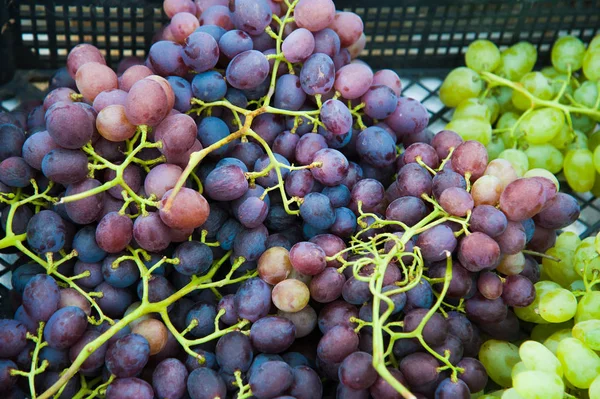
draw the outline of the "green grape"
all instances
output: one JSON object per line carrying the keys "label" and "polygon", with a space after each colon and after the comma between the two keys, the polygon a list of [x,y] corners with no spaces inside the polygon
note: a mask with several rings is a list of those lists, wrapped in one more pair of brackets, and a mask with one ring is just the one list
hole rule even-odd
{"label": "green grape", "polygon": [[556,135],[549,143],[558,149],[566,149],[569,144],[573,142],[575,135],[569,127],[565,122],[560,131]]}
{"label": "green grape", "polygon": [[574,92],[573,96],[576,102],[589,108],[593,109],[597,102],[599,91],[598,86],[596,82],[588,81],[584,81]]}
{"label": "green grape", "polygon": [[600,130],[597,131],[592,133],[588,138],[588,150],[589,148],[592,152],[593,151],[600,145]]}
{"label": "green grape", "polygon": [[567,287],[574,281],[578,280],[580,277],[571,265],[574,265],[574,260],[576,256],[576,252],[571,249],[558,247],[556,246],[546,251],[546,254],[554,257],[560,259],[560,263],[548,258],[542,258],[542,264],[547,275],[555,282],[559,284],[563,287]]}
{"label": "green grape", "polygon": [[560,72],[565,73],[569,71],[574,72],[581,68],[585,51],[585,46],[581,40],[573,36],[564,36],[556,40],[552,48],[551,55],[551,61],[554,68]]}
{"label": "green grape", "polygon": [[497,46],[491,41],[483,39],[479,39],[472,42],[468,47],[465,56],[465,64],[470,68],[477,72],[490,72],[495,70],[500,63],[500,52]]}
{"label": "green grape", "polygon": [[557,289],[545,293],[541,295],[539,307],[540,315],[543,318],[547,321],[553,323],[561,323],[571,319],[575,316],[577,309],[577,299],[571,292],[565,289]]}
{"label": "green grape", "polygon": [[[519,114],[512,112],[507,112],[500,116],[497,122],[496,127],[498,129],[512,129],[515,125],[519,119]],[[512,136],[510,131],[507,131],[500,134],[506,148],[512,148],[517,140]]]}
{"label": "green grape", "polygon": [[520,42],[501,52],[501,62],[496,71],[497,74],[513,81],[518,81],[524,75],[532,70],[537,60],[537,50],[533,45],[527,42]]}
{"label": "green grape", "polygon": [[564,156],[560,151],[550,144],[546,143],[547,144],[531,144],[525,151],[531,168],[540,168],[548,170],[554,175],[562,170],[564,160]]}
{"label": "green grape", "polygon": [[524,371],[527,371],[528,369],[525,364],[523,361],[516,363],[511,372],[511,377],[514,381],[514,379],[516,376],[518,374]]}
{"label": "green grape", "polygon": [[525,173],[523,177],[527,178],[528,177],[542,177],[546,178],[550,180],[556,185],[558,191],[559,189],[560,191],[560,184],[558,180],[554,174],[543,168],[533,168],[531,169],[530,169]]}
{"label": "green grape", "polygon": [[591,190],[592,194],[596,197],[599,197],[600,195],[600,175],[598,174],[596,174],[595,184],[594,185]]}
{"label": "green grape", "polygon": [[573,269],[579,276],[583,277],[585,271],[586,278],[590,281],[593,277],[593,271],[600,268],[600,259],[596,248],[595,238],[589,237],[582,241],[582,243],[577,248],[573,262]]}
{"label": "green grape", "polygon": [[517,111],[512,102],[512,97],[513,89],[507,86],[501,86],[493,89],[494,96],[497,101],[500,108],[500,114],[505,114],[503,113]]}
{"label": "green grape", "polygon": [[534,284],[536,291],[536,292],[540,293],[562,288],[559,284],[553,281],[543,280],[541,280]]}
{"label": "green grape", "polygon": [[574,140],[567,147],[568,150],[587,149],[589,148],[587,135],[582,132],[578,130],[573,130]]}
{"label": "green grape", "polygon": [[600,374],[600,357],[593,351],[576,338],[564,338],[558,345],[557,352],[557,356],[563,366],[564,374],[567,380],[576,387],[581,389],[585,389],[589,388],[594,379]]}
{"label": "green grape", "polygon": [[585,76],[588,80],[596,82],[596,81],[600,80],[600,48],[594,48],[586,51],[583,62],[583,71]]}
{"label": "green grape", "polygon": [[536,370],[532,370],[523,372],[517,375],[513,381],[514,389],[525,399],[562,399],[564,390],[564,384],[562,380],[558,375]]}
{"label": "green grape", "polygon": [[555,247],[564,248],[569,249],[575,251],[582,241],[576,233],[569,231],[565,231],[556,237]]}
{"label": "green grape", "polygon": [[465,141],[470,140],[476,140],[480,142],[484,145],[487,145],[491,139],[492,133],[491,125],[488,120],[476,117],[470,117],[472,118],[454,119],[446,125],[445,129],[457,132]]}
{"label": "green grape", "polygon": [[572,113],[571,116],[573,128],[582,132],[586,134],[590,134],[594,129],[596,125],[596,121],[593,120],[590,116],[582,114],[576,113]]}
{"label": "green grape", "polygon": [[550,79],[554,79],[561,75],[554,67],[550,66],[545,66],[547,67],[542,68],[540,72],[545,76]]}
{"label": "green grape", "polygon": [[498,118],[500,114],[500,106],[496,97],[492,96],[487,96],[487,97],[483,99],[484,104],[486,104],[491,111],[490,121],[492,124],[495,123]]}
{"label": "green grape", "polygon": [[488,393],[481,399],[486,399],[501,398],[504,392],[506,392],[506,390],[499,390]]}
{"label": "green grape", "polygon": [[[543,342],[544,346],[546,346],[550,351],[556,355],[558,346],[563,339],[572,337],[572,328],[560,330],[554,333]],[[564,373],[564,367],[563,370]]]}
{"label": "green grape", "polygon": [[474,118],[479,118],[490,121],[492,113],[488,106],[484,102],[477,98],[469,98],[462,101],[456,108],[452,117],[453,120],[459,119]]}
{"label": "green grape", "polygon": [[522,343],[519,349],[519,354],[523,362],[525,368],[529,370],[535,370],[542,371],[557,375],[562,377],[563,373],[562,366],[560,362],[552,352],[542,344],[538,342],[529,340]]}
{"label": "green grape", "polygon": [[600,253],[600,233],[598,233],[594,239],[594,247],[596,251],[596,252]]}
{"label": "green grape", "polygon": [[[552,98],[554,91],[550,80],[540,72],[529,72],[520,79],[520,83],[525,90],[541,100],[549,100]],[[526,95],[519,91],[513,91],[512,102],[517,109],[524,110],[531,108],[533,104],[531,100]]]}
{"label": "green grape", "polygon": [[589,399],[600,399],[600,375],[594,379],[594,380],[590,386],[588,391]]}
{"label": "green grape", "polygon": [[582,148],[580,149],[572,149],[568,151],[565,157],[563,168],[566,179],[570,187],[577,192],[588,192],[594,185],[596,172],[594,168],[593,153],[586,148]]}
{"label": "green grape", "polygon": [[502,387],[509,387],[512,385],[511,376],[512,367],[520,361],[517,347],[509,342],[497,340],[487,340],[481,347],[479,353],[479,358],[487,371],[490,378]]}
{"label": "green grape", "polygon": [[541,108],[531,112],[522,119],[519,128],[525,135],[525,139],[530,143],[535,144],[539,144],[546,143],[553,139],[560,131],[565,123],[565,118],[562,112],[553,108]]}
{"label": "green grape", "polygon": [[596,148],[593,153],[593,160],[594,166],[597,172],[600,173],[600,147],[596,147]]}
{"label": "green grape", "polygon": [[586,289],[583,280],[576,280],[569,286],[569,290],[573,292],[580,291],[585,291]]}
{"label": "green grape", "polygon": [[477,97],[483,89],[484,83],[476,72],[466,67],[460,67],[451,71],[446,77],[439,91],[439,95],[440,99],[446,106],[454,108],[460,104],[464,100],[468,98]]}
{"label": "green grape", "polygon": [[[548,280],[542,280],[535,284],[534,284],[536,291],[536,296],[531,304],[527,306],[523,307],[514,307],[513,311],[518,318],[525,321],[538,324],[547,324],[548,322],[540,316],[539,307],[540,299],[543,294],[548,291],[552,289],[561,288],[560,285]],[[543,267],[542,270],[546,270]]]}
{"label": "green grape", "polygon": [[500,154],[499,154],[498,158],[505,159],[510,162],[519,177],[521,177],[526,173],[529,168],[529,163],[527,155],[523,151],[509,148],[505,150]]}
{"label": "green grape", "polygon": [[503,140],[498,136],[493,136],[491,140],[486,147],[488,154],[488,160],[490,161],[494,159],[498,158],[498,155],[505,150],[505,145]]}
{"label": "green grape", "polygon": [[569,320],[569,321],[561,323],[543,324],[536,324],[531,332],[531,339],[538,342],[542,343],[549,337],[556,332],[565,329],[571,329],[574,323],[573,320]]}
{"label": "green grape", "polygon": [[588,320],[577,323],[573,328],[572,336],[578,339],[591,349],[595,351],[600,351],[600,320]]}
{"label": "green grape", "polygon": [[501,399],[526,399],[518,393],[514,388],[510,388],[510,389],[505,390],[501,397]]}
{"label": "green grape", "polygon": [[575,323],[577,323],[589,320],[600,319],[600,291],[590,291],[581,297],[579,300],[577,311],[575,318]]}

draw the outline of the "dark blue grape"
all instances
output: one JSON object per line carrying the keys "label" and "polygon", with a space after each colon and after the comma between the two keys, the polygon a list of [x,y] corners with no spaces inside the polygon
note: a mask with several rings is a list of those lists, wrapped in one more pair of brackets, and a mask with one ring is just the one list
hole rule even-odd
{"label": "dark blue grape", "polygon": [[30,185],[30,179],[32,179],[34,175],[34,170],[27,164],[23,158],[15,156],[4,159],[0,164],[0,181],[8,186],[20,188],[26,187]]}
{"label": "dark blue grape", "polygon": [[374,166],[381,167],[392,164],[396,158],[396,149],[394,141],[386,131],[379,127],[373,126],[366,129],[359,134],[356,145],[357,152],[358,152],[362,159]]}
{"label": "dark blue grape", "polygon": [[265,353],[279,353],[284,351],[289,348],[294,341],[296,333],[296,329],[294,324],[290,320],[279,317],[265,317],[257,321],[251,326],[250,337],[253,347],[259,351]]}
{"label": "dark blue grape", "polygon": [[204,368],[199,368],[191,372],[187,380],[187,390],[191,399],[201,399],[226,398],[227,394],[227,389],[225,383],[216,371],[203,367]]}
{"label": "dark blue grape", "polygon": [[350,237],[356,230],[357,224],[357,220],[355,214],[349,209],[345,207],[340,207],[335,209],[335,220],[334,224],[330,227],[330,231],[340,237],[345,238]]}
{"label": "dark blue grape", "polygon": [[106,366],[109,372],[121,378],[132,377],[142,370],[149,358],[150,352],[150,346],[146,338],[138,334],[133,333],[119,339],[111,345],[106,353]]}
{"label": "dark blue grape", "polygon": [[0,359],[0,392],[6,392],[10,390],[17,382],[18,376],[16,375],[12,375],[11,372],[13,370],[18,370],[18,366],[14,362],[10,360]]}
{"label": "dark blue grape", "polygon": [[109,284],[117,288],[126,288],[136,283],[140,276],[138,267],[133,260],[123,260],[115,266],[114,263],[120,255],[109,255],[103,260],[102,267],[102,272],[104,280]]}
{"label": "dark blue grape", "polygon": [[72,306],[67,306],[56,311],[49,319],[44,329],[44,338],[48,343],[49,347],[60,350],[68,349],[80,339],[85,331],[87,326],[87,317],[84,311],[78,307]]}
{"label": "dark blue grape", "polygon": [[335,213],[331,203],[328,197],[320,193],[309,193],[304,198],[304,200],[300,207],[300,214],[306,223],[310,224],[310,225],[320,229],[327,229],[332,226],[335,221]]}
{"label": "dark blue grape", "polygon": [[225,29],[220,26],[216,25],[212,25],[208,24],[209,25],[203,25],[199,27],[194,31],[197,32],[202,32],[210,34],[214,39],[218,42],[224,33],[228,32]]}
{"label": "dark blue grape", "polygon": [[150,384],[143,380],[138,378],[117,378],[106,388],[106,399],[154,399],[154,392]]}
{"label": "dark blue grape", "polygon": [[[168,279],[161,275],[151,275],[148,281],[148,301],[152,303],[161,301],[167,298],[172,295],[175,291],[172,285]],[[143,283],[140,279],[137,286],[137,291],[138,297],[141,301],[143,294]]]}
{"label": "dark blue grape", "polygon": [[267,361],[259,366],[252,374],[249,378],[249,383],[253,394],[259,399],[273,398],[284,393],[292,384],[294,381],[294,376],[292,370],[288,364],[282,361]]}
{"label": "dark blue grape", "polygon": [[154,370],[152,374],[152,384],[155,394],[160,398],[178,399],[183,397],[186,391],[186,381],[188,377],[188,371],[182,362],[174,358],[167,358],[159,363]]}
{"label": "dark blue grape", "polygon": [[188,354],[185,361],[185,366],[189,372],[201,367],[205,367],[213,369],[217,369],[217,363],[216,358],[214,353],[210,352],[199,347],[191,349],[196,353],[202,356],[204,360],[201,364],[197,358],[192,356]]}
{"label": "dark blue grape", "polygon": [[96,230],[95,226],[83,226],[75,235],[73,241],[73,247],[78,253],[78,260],[82,262],[91,263],[99,262],[103,260],[107,253],[98,246],[95,236]]}
{"label": "dark blue grape", "polygon": [[[236,55],[227,66],[226,73],[227,82],[235,88],[242,90],[255,89],[265,82],[269,72],[269,62],[264,54],[255,50],[248,50]],[[247,33],[253,33],[246,29]],[[239,1],[249,1],[247,0],[236,0]],[[252,74],[247,72],[252,70]],[[256,9],[255,5],[251,6]]]}
{"label": "dark blue grape", "polygon": [[196,327],[190,330],[191,334],[196,337],[203,337],[215,332],[215,325],[214,321],[217,311],[214,305],[206,303],[196,303],[189,311],[186,318],[186,325],[189,325],[194,319],[197,323]]}
{"label": "dark blue grape", "polygon": [[222,75],[214,70],[197,74],[192,80],[191,85],[192,92],[195,97],[203,101],[210,102],[221,100],[225,96],[227,89],[227,85]]}
{"label": "dark blue grape", "polygon": [[[93,351],[91,353],[82,364],[80,368],[81,372],[92,372],[98,370],[105,363],[105,355],[107,351],[108,344],[106,342]],[[75,360],[88,344],[98,338],[101,334],[100,332],[92,330],[87,330],[79,341],[72,346],[69,350],[69,361],[74,362]]]}
{"label": "dark blue grape", "polygon": [[229,87],[226,94],[225,98],[234,105],[235,105],[241,108],[246,108],[248,105],[248,100],[245,95],[242,91],[231,87]]}
{"label": "dark blue grape", "polygon": [[220,244],[221,248],[225,250],[230,250],[233,246],[234,241],[238,233],[244,230],[244,228],[237,220],[233,219],[229,219],[224,223],[223,223],[216,236],[217,240]]}
{"label": "dark blue grape", "polygon": [[206,245],[197,241],[187,241],[177,246],[174,255],[175,258],[179,259],[179,263],[174,265],[174,267],[180,274],[189,275],[204,274],[211,267],[213,260],[212,250]]}
{"label": "dark blue grape", "polygon": [[302,89],[299,77],[295,75],[286,74],[280,77],[279,77],[276,83],[274,101],[274,106],[278,108],[295,111],[300,110],[304,104],[306,99],[306,94]]}
{"label": "dark blue grape", "polygon": [[133,297],[129,290],[122,288],[117,288],[112,286],[106,282],[103,282],[93,289],[96,292],[102,292],[102,297],[94,298],[103,312],[109,317],[113,318],[122,317],[126,309],[133,301]]}
{"label": "dark blue grape", "polygon": [[466,383],[460,379],[455,382],[450,379],[451,378],[446,378],[440,382],[438,386],[435,391],[435,399],[468,399],[471,397],[471,393]]}
{"label": "dark blue grape", "polygon": [[18,267],[12,272],[11,281],[13,289],[21,295],[22,295],[26,285],[33,277],[41,273],[45,273],[45,269],[39,265],[35,263],[28,263]]}
{"label": "dark blue grape", "polygon": [[[202,144],[204,148],[205,148],[227,137],[230,133],[228,126],[224,121],[216,117],[209,116],[203,119],[198,125],[198,130],[197,135],[198,139]],[[211,152],[214,156],[221,156],[228,152],[228,150],[232,147],[232,143],[229,143],[219,148],[218,148]]]}
{"label": "dark blue grape", "polygon": [[22,148],[25,141],[25,135],[22,129],[13,124],[5,123],[0,125],[0,141],[3,145],[0,149],[0,162],[1,162],[10,157],[20,157],[22,154]]}
{"label": "dark blue grape", "polygon": [[219,201],[230,201],[239,198],[247,192],[248,188],[248,182],[242,169],[235,165],[225,165],[211,171],[204,182],[206,193],[212,198]]}
{"label": "dark blue grape", "polygon": [[4,319],[0,319],[0,358],[10,358],[15,356],[24,349],[27,343],[26,338],[27,330],[25,325],[16,320]]}
{"label": "dark blue grape", "polygon": [[327,55],[322,53],[316,53],[309,57],[304,63],[300,71],[300,81],[302,88],[308,95],[325,94],[331,90],[334,84],[335,76],[335,68],[333,60]]}
{"label": "dark blue grape", "polygon": [[221,54],[230,59],[234,57],[242,52],[254,49],[253,48],[253,43],[252,39],[246,32],[239,30],[231,30],[222,35],[218,43],[219,49]]}
{"label": "dark blue grape", "polygon": [[326,195],[330,199],[331,203],[334,208],[345,207],[350,203],[351,197],[351,193],[349,189],[345,185],[341,184],[340,185],[334,186],[326,187],[322,190],[322,194]]}
{"label": "dark blue grape", "polygon": [[[219,59],[219,49],[216,40],[208,33],[195,31],[187,37],[181,53],[182,59],[185,64],[196,72],[202,73],[216,66]],[[192,81],[192,88],[194,84]]]}
{"label": "dark blue grape", "polygon": [[[55,397],[58,399],[71,399],[77,394],[81,387],[79,378],[72,378],[66,383],[65,387],[61,390],[61,394]],[[42,392],[48,389],[52,386],[59,380],[61,376],[59,372],[53,371],[49,371],[44,373],[42,378],[41,390]]]}
{"label": "dark blue grape", "polygon": [[267,283],[258,278],[253,278],[245,281],[238,289],[234,298],[235,309],[240,318],[247,319],[254,322],[263,317],[266,316],[271,306],[271,290]]}
{"label": "dark blue grape", "polygon": [[252,364],[246,374],[249,378],[251,376],[253,372],[257,370],[261,365],[269,361],[283,361],[283,358],[279,355],[275,354],[271,354],[261,353],[256,356],[252,362]]}
{"label": "dark blue grape", "polygon": [[253,142],[242,142],[234,145],[231,151],[230,156],[234,157],[241,160],[246,166],[249,170],[253,168],[255,163],[257,159],[264,155],[264,150],[257,144]]}
{"label": "dark blue grape", "polygon": [[26,312],[35,320],[46,321],[55,313],[58,308],[60,298],[60,294],[58,286],[53,278],[48,275],[40,274],[33,277],[26,285],[23,294],[23,306]]}
{"label": "dark blue grape", "polygon": [[190,110],[191,108],[192,91],[190,83],[186,80],[180,77],[176,76],[168,76],[166,78],[172,89],[175,97],[174,109],[184,113]]}
{"label": "dark blue grape", "polygon": [[268,236],[268,230],[262,225],[252,229],[245,229],[236,235],[234,242],[233,250],[236,257],[242,256],[247,261],[256,261],[266,249],[266,240]]}
{"label": "dark blue grape", "polygon": [[218,340],[215,352],[217,362],[223,371],[231,374],[238,370],[245,372],[250,368],[253,357],[252,346],[249,338],[240,332],[234,331],[223,336]]}
{"label": "dark blue grape", "polygon": [[68,353],[68,351],[55,349],[49,346],[47,346],[41,349],[39,356],[40,361],[48,360],[48,370],[53,371],[61,371],[68,367],[70,364]]}
{"label": "dark blue grape", "polygon": [[311,368],[305,365],[294,366],[292,370],[293,380],[288,392],[291,396],[299,399],[320,398],[323,394],[323,387],[319,375]]}

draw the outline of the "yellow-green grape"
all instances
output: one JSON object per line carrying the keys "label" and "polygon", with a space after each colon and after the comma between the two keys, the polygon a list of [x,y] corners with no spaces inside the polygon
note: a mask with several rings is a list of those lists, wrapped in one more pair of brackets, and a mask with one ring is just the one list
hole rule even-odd
{"label": "yellow-green grape", "polygon": [[550,79],[554,79],[560,75],[561,75],[554,67],[550,66],[545,66],[547,67],[543,67],[540,72],[545,76],[549,78]]}
{"label": "yellow-green grape", "polygon": [[571,117],[573,129],[578,130],[586,134],[590,134],[594,129],[596,125],[596,121],[591,118],[590,116],[582,114],[576,113],[571,113]]}
{"label": "yellow-green grape", "polygon": [[541,280],[534,284],[537,293],[545,292],[561,288],[560,284],[557,283],[553,281],[545,280]]}
{"label": "yellow-green grape", "polygon": [[573,293],[565,289],[557,289],[544,293],[541,297],[539,306],[540,316],[545,320],[552,323],[561,323],[571,319],[575,316],[577,309],[577,300]]}
{"label": "yellow-green grape", "polygon": [[597,172],[600,173],[600,147],[596,147],[596,148],[593,153],[593,162]]}
{"label": "yellow-green grape", "polygon": [[594,241],[594,247],[597,253],[598,252],[600,255],[600,233],[599,233],[595,236]]}
{"label": "yellow-green grape", "polygon": [[492,124],[495,123],[498,118],[500,114],[500,106],[496,97],[492,96],[487,96],[487,97],[483,99],[484,104],[486,104],[491,111],[490,121]]}
{"label": "yellow-green grape", "polygon": [[497,340],[487,340],[481,347],[479,353],[479,358],[488,373],[489,377],[498,384],[503,387],[510,387],[512,384],[511,373],[512,369],[520,360],[517,347],[509,342]]}
{"label": "yellow-green grape", "polygon": [[491,41],[483,39],[479,39],[472,42],[468,47],[465,56],[465,64],[470,68],[477,72],[490,72],[495,70],[500,63],[500,52],[497,46]]}
{"label": "yellow-green grape", "polygon": [[501,86],[493,89],[492,93],[497,101],[500,108],[500,114],[505,114],[503,113],[517,111],[512,102],[512,97],[513,89],[507,86]]}
{"label": "yellow-green grape", "polygon": [[579,276],[583,277],[585,275],[588,280],[592,279],[594,270],[600,268],[600,257],[597,251],[596,241],[594,237],[588,237],[582,241],[575,252],[575,256],[573,260],[573,269]]}
{"label": "yellow-green grape", "polygon": [[587,192],[594,186],[596,171],[594,167],[593,156],[592,152],[585,148],[569,150],[566,155],[563,166],[564,174],[569,185],[575,192]]}
{"label": "yellow-green grape", "polygon": [[594,49],[590,49],[586,51],[583,61],[583,71],[585,76],[588,80],[596,82],[596,81],[600,80],[600,48],[596,48]]}
{"label": "yellow-green grape", "polygon": [[555,247],[564,248],[569,249],[575,251],[582,241],[576,233],[569,231],[565,231],[556,237]]}
{"label": "yellow-green grape", "polygon": [[[496,127],[498,129],[513,129],[519,119],[519,114],[512,112],[508,112],[501,115],[497,122]],[[511,131],[501,132],[500,136],[504,143],[506,148],[512,148],[516,142],[516,138],[511,134]]]}
{"label": "yellow-green grape", "polygon": [[525,134],[525,138],[529,143],[536,144],[546,143],[553,139],[560,131],[565,123],[565,118],[563,112],[554,108],[541,108],[531,112],[523,118],[518,128]]}
{"label": "yellow-green grape", "polygon": [[514,378],[513,383],[514,389],[525,399],[562,399],[564,391],[564,384],[562,380],[558,375],[542,371],[532,370],[520,373]]}
{"label": "yellow-green grape", "polygon": [[572,143],[575,138],[574,134],[566,122],[560,130],[556,135],[549,143],[558,149],[565,149],[571,143]]}
{"label": "yellow-green grape", "polygon": [[505,150],[500,154],[499,154],[498,158],[504,159],[510,162],[518,176],[521,177],[529,170],[529,163],[527,155],[523,151],[509,148]]}
{"label": "yellow-green grape", "polygon": [[600,50],[600,34],[599,34],[595,36],[589,44],[588,47],[588,51],[593,50]]}
{"label": "yellow-green grape", "polygon": [[593,351],[576,338],[564,338],[558,345],[557,352],[557,356],[563,367],[564,374],[566,378],[571,384],[580,389],[585,389],[589,388],[594,379],[600,374],[600,357]]}
{"label": "yellow-green grape", "polygon": [[505,390],[501,397],[501,399],[526,399],[518,393],[514,388],[510,388],[510,389]]}
{"label": "yellow-green grape", "polygon": [[561,94],[559,102],[567,105],[571,104],[567,97],[566,99],[566,95],[572,96],[573,94],[572,80],[569,78],[568,74],[564,74],[558,73],[551,81],[553,92],[555,96]]}
{"label": "yellow-green grape", "polygon": [[502,153],[505,149],[505,145],[504,142],[501,137],[497,136],[493,136],[491,140],[486,147],[486,149],[488,153],[488,160],[492,160],[497,158],[501,152]]}
{"label": "yellow-green grape", "polygon": [[542,258],[542,263],[544,270],[551,279],[563,287],[567,287],[574,281],[580,279],[580,277],[572,265],[575,265],[576,251],[568,248],[559,247],[555,246],[546,251],[547,255],[560,259],[560,263],[554,260],[546,257]]}
{"label": "yellow-green grape", "polygon": [[458,119],[475,118],[479,118],[490,121],[491,119],[491,111],[486,103],[477,98],[469,98],[462,101],[456,108],[452,117],[453,120]]}
{"label": "yellow-green grape", "polygon": [[558,180],[555,175],[546,169],[542,168],[532,168],[525,173],[523,177],[527,178],[530,177],[542,177],[546,178],[550,180],[554,183],[557,188],[557,190],[560,190],[560,184]]}
{"label": "yellow-green grape", "polygon": [[[541,100],[550,100],[554,93],[551,81],[540,72],[529,72],[520,79],[520,83],[525,90]],[[513,90],[512,101],[517,109],[524,110],[531,108],[533,104],[530,98],[526,95],[519,91]]]}
{"label": "yellow-green grape", "polygon": [[526,369],[542,371],[557,375],[562,377],[563,374],[562,365],[556,357],[549,349],[539,342],[529,340],[524,342],[523,342],[519,348],[519,354],[523,362]]}
{"label": "yellow-green grape", "polygon": [[585,51],[585,46],[581,40],[573,36],[563,36],[554,43],[551,53],[551,60],[552,64],[557,71],[565,73],[570,69],[571,72],[575,72],[581,68]]}
{"label": "yellow-green grape", "polygon": [[594,109],[595,104],[596,105],[599,92],[598,86],[596,82],[588,81],[584,81],[574,92],[573,96],[576,102],[589,108]]}
{"label": "yellow-green grape", "polygon": [[546,143],[547,144],[531,144],[525,151],[531,168],[540,168],[545,169],[554,174],[559,173],[563,166],[564,156],[560,151],[550,144]]}
{"label": "yellow-green grape", "polygon": [[596,197],[599,197],[600,195],[600,175],[598,174],[596,174],[595,184],[594,185],[591,190],[592,194]]}
{"label": "yellow-green grape", "polygon": [[594,380],[590,386],[588,391],[589,399],[600,399],[600,375],[594,379]]}
{"label": "yellow-green grape", "polygon": [[492,133],[491,123],[486,119],[475,117],[459,119],[454,119],[446,125],[445,129],[457,132],[465,141],[470,140],[475,140],[480,142],[484,145],[487,145],[491,139]]}
{"label": "yellow-green grape", "polygon": [[577,323],[589,320],[600,319],[600,291],[591,291],[583,295],[579,300],[577,311],[575,318],[575,323]]}
{"label": "yellow-green grape", "polygon": [[[557,353],[558,344],[564,339],[572,337],[572,328],[567,328],[569,329],[565,329],[557,331],[548,337],[543,343],[550,351],[556,355]],[[563,371],[564,373],[564,368]]]}
{"label": "yellow-green grape", "polygon": [[514,366],[511,372],[511,379],[512,377],[513,381],[517,374],[518,374],[524,371],[527,371],[528,369],[525,364],[525,363],[521,361]]}
{"label": "yellow-green grape", "polygon": [[501,52],[501,62],[496,71],[497,74],[513,81],[517,81],[524,75],[532,70],[537,60],[537,50],[533,45],[527,42],[520,42]]}
{"label": "yellow-green grape", "polygon": [[541,295],[542,295],[540,291],[536,290],[536,297],[533,302],[529,305],[524,307],[514,307],[513,311],[518,318],[524,321],[539,324],[544,324],[549,323],[539,315],[539,304]]}
{"label": "yellow-green grape", "polygon": [[565,329],[571,329],[574,323],[573,320],[569,320],[569,321],[561,323],[543,324],[536,324],[531,332],[531,339],[538,342],[542,343],[549,337],[556,332]]}
{"label": "yellow-green grape", "polygon": [[600,145],[600,130],[593,132],[588,138],[588,150],[589,148],[592,152],[593,151]]}
{"label": "yellow-green grape", "polygon": [[589,149],[588,140],[588,139],[587,135],[582,132],[578,130],[573,130],[574,139],[567,147],[568,150],[587,149]]}
{"label": "yellow-green grape", "polygon": [[451,71],[446,77],[440,89],[439,93],[441,101],[447,106],[453,108],[457,106],[464,100],[468,98],[477,97],[483,89],[484,83],[476,72],[466,67],[460,67]]}
{"label": "yellow-green grape", "polygon": [[591,349],[595,351],[600,351],[600,320],[588,320],[577,323],[573,328],[572,336],[578,339]]}
{"label": "yellow-green grape", "polygon": [[506,392],[506,390],[497,390],[499,391],[494,391],[489,393],[482,397],[482,399],[488,399],[501,398],[504,392]]}

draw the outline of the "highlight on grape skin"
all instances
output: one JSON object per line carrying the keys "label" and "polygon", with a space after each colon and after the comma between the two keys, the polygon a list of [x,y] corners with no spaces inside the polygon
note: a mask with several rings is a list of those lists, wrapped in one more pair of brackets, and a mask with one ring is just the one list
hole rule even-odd
{"label": "highlight on grape skin", "polygon": [[86,43],[73,47],[45,99],[22,122],[12,113],[0,113],[0,192],[1,252],[23,255],[12,274],[15,301],[14,318],[0,320],[0,397],[198,398],[469,398],[473,395],[526,399],[576,397],[600,398],[599,319],[599,246],[593,237],[582,240],[571,232],[556,233],[579,219],[578,200],[560,191],[559,170],[574,191],[594,191],[600,155],[587,144],[600,142],[593,131],[599,118],[597,78],[598,38],[586,48],[578,38],[564,36],[552,48],[552,70],[532,71],[537,59],[536,47],[523,41],[502,52],[491,41],[477,40],[466,50],[466,66],[451,71],[440,88],[441,101],[457,110],[445,130],[435,135],[428,129],[429,111],[417,100],[403,95],[399,75],[390,69],[376,71],[357,58],[368,40],[359,14],[336,10],[332,0],[164,0],[163,9],[171,21],[155,35],[147,59],[127,58],[113,71],[97,48]]}

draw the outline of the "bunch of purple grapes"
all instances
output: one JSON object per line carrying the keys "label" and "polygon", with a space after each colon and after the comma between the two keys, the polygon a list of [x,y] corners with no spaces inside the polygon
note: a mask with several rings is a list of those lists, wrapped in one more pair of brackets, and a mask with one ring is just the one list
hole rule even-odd
{"label": "bunch of purple grapes", "polygon": [[391,70],[374,71],[356,58],[366,44],[361,18],[352,12],[337,12],[331,0],[270,1],[266,0],[164,0],[164,10],[172,21],[157,34],[146,60],[125,58],[114,73],[97,48],[83,43],[70,51],[66,67],[55,73],[43,104],[26,104],[22,111],[0,114],[0,251],[24,254],[12,275],[15,319],[0,321],[0,395],[9,398],[28,397],[34,388],[45,399],[60,391],[60,398],[87,397],[97,391],[109,398],[348,398],[467,398],[487,385],[487,372],[476,358],[484,334],[499,339],[519,339],[523,332],[511,308],[531,304],[540,270],[534,255],[552,246],[556,231],[576,220],[580,208],[574,198],[558,192],[551,174],[518,175],[507,160],[488,161],[485,147],[447,130],[433,136],[427,110],[416,100],[402,96],[399,76]]}

